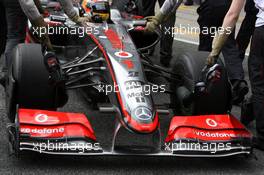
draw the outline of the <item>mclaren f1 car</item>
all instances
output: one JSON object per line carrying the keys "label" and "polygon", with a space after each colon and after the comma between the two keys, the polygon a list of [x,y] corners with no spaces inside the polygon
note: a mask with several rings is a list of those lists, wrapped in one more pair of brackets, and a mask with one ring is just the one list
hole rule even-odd
{"label": "mclaren f1 car", "polygon": [[[46,51],[44,47],[38,44],[38,40],[34,33],[34,29],[29,23],[26,44],[21,44],[14,50],[12,64],[9,70],[6,92],[7,112],[11,123],[8,127],[9,141],[12,151],[19,155],[30,151],[48,154],[73,155],[127,155],[160,156],[216,157],[251,154],[252,150],[251,144],[252,134],[230,113],[232,105],[231,100],[232,93],[229,81],[226,74],[224,64],[220,61],[211,68],[204,68],[206,53],[184,53],[172,61],[171,65],[172,69],[167,69],[153,63],[146,52],[159,42],[160,35],[159,31],[149,34],[144,31],[146,21],[141,17],[122,12],[114,8],[110,8],[104,4],[96,5],[91,9],[100,11],[109,8],[110,12],[108,20],[101,20],[100,16],[96,16],[93,21],[80,26],[72,22],[53,2],[44,5],[50,12],[46,14],[45,21],[52,27],[49,31],[80,31],[70,33],[56,32],[49,35],[55,51]],[[68,102],[68,91],[79,89],[90,99],[89,103],[96,111],[116,116],[115,128],[112,134],[111,143],[108,147],[100,144],[92,125],[86,116],[82,113],[60,112],[60,108]],[[170,95],[170,104],[162,106],[156,105],[153,99],[153,94],[145,90],[149,88],[156,93],[166,93]],[[174,113],[167,133],[161,133],[160,120],[169,115],[172,110]],[[155,77],[162,77],[170,83],[166,86],[161,86]],[[126,140],[126,144],[122,144],[122,140]]]}

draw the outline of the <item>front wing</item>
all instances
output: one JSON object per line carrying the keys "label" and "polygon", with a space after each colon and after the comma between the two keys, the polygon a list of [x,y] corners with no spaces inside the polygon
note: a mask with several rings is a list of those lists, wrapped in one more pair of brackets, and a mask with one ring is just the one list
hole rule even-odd
{"label": "front wing", "polygon": [[[126,151],[120,152],[115,149],[114,140],[110,150],[102,148],[96,137],[93,129],[85,114],[59,112],[39,110],[19,109],[16,124],[9,131],[12,145],[14,150],[18,153],[32,151],[47,154],[74,155],[85,155],[89,156],[98,155],[129,155],[152,156],[172,156],[195,157],[221,157],[241,154],[250,155],[252,151],[251,143],[252,139],[252,135],[236,118],[230,115],[184,116],[177,116],[173,117],[165,140],[160,142],[159,147],[151,152],[134,152]],[[157,132],[161,130],[159,128]]]}

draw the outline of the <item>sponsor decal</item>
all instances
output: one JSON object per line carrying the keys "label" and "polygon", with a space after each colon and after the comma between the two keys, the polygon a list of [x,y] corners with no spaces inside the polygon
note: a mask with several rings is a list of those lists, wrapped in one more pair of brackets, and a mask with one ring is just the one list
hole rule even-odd
{"label": "sponsor decal", "polygon": [[217,127],[218,125],[216,121],[212,119],[208,118],[210,119],[206,119],[206,124],[211,127]]}
{"label": "sponsor decal", "polygon": [[249,136],[246,134],[237,134],[233,133],[221,132],[211,132],[207,131],[209,132],[201,131],[194,131],[194,133],[198,136],[206,137],[211,138],[229,138],[242,137]]}
{"label": "sponsor decal", "polygon": [[115,56],[122,58],[131,58],[133,55],[131,53],[124,51],[118,51],[120,52],[117,52],[116,51]]}
{"label": "sponsor decal", "polygon": [[142,92],[133,92],[131,93],[130,93],[127,95],[128,99],[133,98],[140,97],[144,97],[144,93]]}
{"label": "sponsor decal", "polygon": [[131,71],[128,72],[128,77],[138,77],[139,76],[139,72]]}
{"label": "sponsor decal", "polygon": [[125,81],[126,90],[140,88],[142,88],[143,84],[143,82],[137,81],[127,81],[126,83]]}
{"label": "sponsor decal", "polygon": [[49,116],[45,114],[39,114],[35,116],[35,121],[39,123],[54,122],[58,122],[59,120],[55,117]]}
{"label": "sponsor decal", "polygon": [[35,121],[40,123],[44,123],[48,121],[49,118],[48,117],[46,114],[39,114],[35,116]]}
{"label": "sponsor decal", "polygon": [[21,128],[21,133],[23,133],[30,134],[28,133],[37,134],[51,134],[64,133],[64,128],[62,127],[58,127],[60,128],[51,128],[53,129],[47,128],[40,128],[42,129],[34,128]]}
{"label": "sponsor decal", "polygon": [[129,60],[123,60],[122,63],[123,64],[128,68],[126,69],[133,69],[134,67],[134,65],[133,61]]}
{"label": "sponsor decal", "polygon": [[138,119],[143,120],[150,120],[152,118],[152,114],[151,110],[145,107],[138,107],[135,111],[135,115]]}

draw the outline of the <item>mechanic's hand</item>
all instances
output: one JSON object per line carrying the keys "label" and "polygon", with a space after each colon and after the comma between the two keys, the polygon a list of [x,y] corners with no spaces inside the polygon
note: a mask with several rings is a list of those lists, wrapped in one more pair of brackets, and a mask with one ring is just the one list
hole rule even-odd
{"label": "mechanic's hand", "polygon": [[41,37],[40,38],[41,43],[45,46],[46,46],[48,51],[53,51],[54,49],[53,48],[49,37],[48,34],[46,34]]}
{"label": "mechanic's hand", "polygon": [[145,29],[146,32],[152,32],[152,33],[159,27],[159,23],[157,19],[156,20],[155,16],[151,16],[144,18],[148,21],[146,26]]}
{"label": "mechanic's hand", "polygon": [[165,19],[167,17],[160,12],[158,12],[155,16],[151,16],[144,18],[147,20],[147,24],[145,30],[147,32],[154,32]]}
{"label": "mechanic's hand", "polygon": [[217,33],[212,43],[212,50],[210,54],[207,59],[207,66],[210,67],[215,64],[216,64],[216,62],[221,51],[221,50],[229,36],[231,32],[227,29],[226,29],[220,33]]}
{"label": "mechanic's hand", "polygon": [[218,57],[219,56],[214,56],[211,54],[210,54],[207,59],[206,62],[206,64],[208,68],[211,67],[217,63]]}
{"label": "mechanic's hand", "polygon": [[51,42],[47,32],[45,33],[41,33],[40,31],[42,31],[42,28],[47,28],[47,26],[46,22],[45,22],[43,17],[42,16],[36,19],[31,21],[33,26],[39,31],[39,33],[38,37],[39,37],[41,43],[46,46],[48,50],[53,50]]}
{"label": "mechanic's hand", "polygon": [[76,23],[79,24],[85,24],[87,22],[91,22],[92,20],[90,16],[84,17],[80,17],[77,13],[75,16],[71,17],[71,20]]}

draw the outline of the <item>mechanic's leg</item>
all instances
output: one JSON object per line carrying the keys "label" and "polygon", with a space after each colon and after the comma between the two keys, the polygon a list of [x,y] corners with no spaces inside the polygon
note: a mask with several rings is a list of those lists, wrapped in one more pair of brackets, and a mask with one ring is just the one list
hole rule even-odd
{"label": "mechanic's leg", "polygon": [[201,31],[199,35],[199,43],[198,50],[201,51],[205,51],[210,52],[212,49],[212,44],[213,38],[210,33],[206,33],[202,31],[205,29],[207,29],[211,27],[212,25],[212,17],[213,17],[211,8],[209,4],[209,1],[207,0],[202,3],[197,10],[197,12],[199,16],[197,21],[199,25]]}
{"label": "mechanic's leg", "polygon": [[225,45],[222,50],[223,55],[225,60],[226,66],[229,76],[230,80],[240,80],[244,79],[244,71],[242,65],[242,61],[240,57],[239,56],[239,52],[237,46],[236,48],[236,43],[234,37],[234,32],[233,32],[228,39]]}
{"label": "mechanic's leg", "polygon": [[[199,17],[197,21],[200,27],[201,33],[200,31],[199,40],[199,46],[198,50],[201,51],[206,51],[211,52],[212,48],[212,44],[213,38],[215,34],[214,32],[218,29],[217,28],[221,27],[223,22],[224,17],[230,6],[230,4],[229,0],[223,0],[219,1],[211,0],[206,0],[201,3],[201,4],[197,10]],[[208,32],[208,31],[212,31],[213,32]]]}
{"label": "mechanic's leg", "polygon": [[255,6],[254,0],[247,0],[245,7],[246,16],[245,17],[242,23],[236,39],[240,54],[241,59],[244,59],[245,53],[250,41],[250,40],[255,28],[255,23],[257,18],[256,16],[258,12],[258,11]]}
{"label": "mechanic's leg", "polygon": [[[154,16],[155,14],[155,7],[157,0],[138,0],[140,1],[139,3],[141,7],[138,8],[141,9],[142,13],[139,15],[145,16],[143,17],[150,16]],[[153,48],[149,49],[146,53],[147,54],[150,56],[153,55],[155,48]]]}
{"label": "mechanic's leg", "polygon": [[[172,56],[172,50],[174,38],[172,34],[173,33],[172,31],[175,25],[176,17],[176,12],[172,14],[166,22],[161,25],[162,37],[161,36],[160,49],[160,63],[165,67],[169,67]],[[159,5],[162,6],[165,1],[166,0],[159,0]],[[169,33],[168,31],[169,29]]]}
{"label": "mechanic's leg", "polygon": [[7,32],[5,12],[5,8],[3,3],[1,0],[0,5],[0,85],[4,85],[5,83],[5,70],[2,69],[4,69],[5,61],[4,56],[1,55],[4,53],[6,44],[6,36]]}
{"label": "mechanic's leg", "polygon": [[246,14],[246,15],[242,23],[238,34],[236,39],[238,48],[239,48],[240,54],[241,59],[244,59],[246,50],[250,42],[250,40],[255,28],[256,16],[257,15],[252,15]]}
{"label": "mechanic's leg", "polygon": [[16,0],[5,0],[4,3],[6,11],[7,25],[8,32],[7,33],[7,40],[5,52],[6,60],[6,65],[7,67],[10,65],[11,61],[11,55],[12,51],[19,43],[23,43],[25,41],[26,29],[27,19],[22,10],[19,4]]}
{"label": "mechanic's leg", "polygon": [[222,50],[224,57],[229,78],[230,79],[233,86],[233,93],[234,91],[233,102],[234,104],[238,104],[242,102],[244,100],[244,96],[248,93],[248,87],[246,81],[244,81],[244,72],[242,62],[243,64],[243,59],[241,59],[240,54],[240,53],[237,46],[236,47],[236,42],[234,38],[234,31],[230,36]]}
{"label": "mechanic's leg", "polygon": [[263,151],[264,149],[264,44],[263,46],[264,40],[264,26],[255,29],[255,31],[252,40],[249,62],[248,67],[249,65],[249,74],[252,90],[252,98],[254,114],[256,118],[257,138],[257,147],[262,149]]}
{"label": "mechanic's leg", "polygon": [[3,4],[1,0],[0,5],[0,56],[2,55],[5,49],[6,41],[6,32],[7,34],[6,24],[5,9]]}

